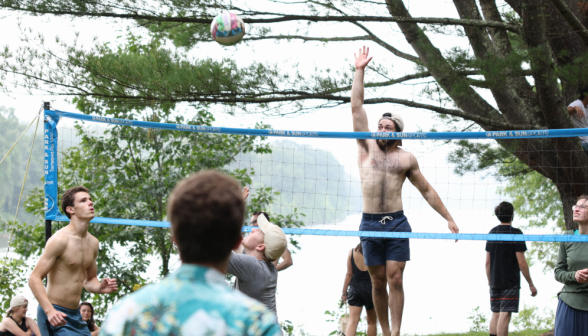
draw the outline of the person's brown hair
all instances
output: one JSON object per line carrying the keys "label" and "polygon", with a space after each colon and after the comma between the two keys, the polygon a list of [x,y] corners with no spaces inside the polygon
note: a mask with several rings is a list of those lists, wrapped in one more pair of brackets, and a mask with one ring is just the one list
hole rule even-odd
{"label": "person's brown hair", "polygon": [[583,199],[584,200],[588,200],[588,195],[582,194],[584,195],[580,195],[577,200],[578,201]]}
{"label": "person's brown hair", "polygon": [[257,215],[257,216],[261,214],[263,214],[266,218],[269,222],[270,221],[270,217],[267,212],[263,211],[256,211],[252,214],[253,216]]}
{"label": "person's brown hair", "polygon": [[89,189],[83,186],[76,186],[65,191],[64,195],[63,193],[61,204],[63,213],[64,214],[69,218],[71,219],[71,215],[65,209],[69,206],[74,206],[75,196],[78,192],[84,192],[89,193]]}
{"label": "person's brown hair", "polygon": [[94,318],[94,309],[93,305],[89,302],[82,302],[79,306],[79,310],[81,311],[82,306],[87,306],[89,307],[91,311],[91,315],[89,320],[87,321],[86,322],[88,326],[88,328],[91,332],[95,331],[96,327],[95,321]]}
{"label": "person's brown hair", "polygon": [[171,225],[171,230],[178,248],[181,260],[186,263],[212,263],[224,261],[238,242],[242,239],[241,233],[245,210],[245,205],[239,183],[233,178],[225,174],[212,170],[208,170],[193,175],[178,183],[172,192],[168,201],[167,215]]}
{"label": "person's brown hair", "polygon": [[363,255],[363,251],[362,244],[361,241],[354,249],[354,251],[358,252]]}

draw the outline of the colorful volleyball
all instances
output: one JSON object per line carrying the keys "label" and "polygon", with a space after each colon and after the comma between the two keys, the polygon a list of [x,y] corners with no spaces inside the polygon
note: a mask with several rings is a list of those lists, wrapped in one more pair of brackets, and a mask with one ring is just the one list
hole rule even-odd
{"label": "colorful volleyball", "polygon": [[245,33],[245,25],[241,18],[235,14],[227,11],[225,11],[213,19],[211,26],[211,34],[215,41],[222,45],[229,46],[234,45],[241,41]]}

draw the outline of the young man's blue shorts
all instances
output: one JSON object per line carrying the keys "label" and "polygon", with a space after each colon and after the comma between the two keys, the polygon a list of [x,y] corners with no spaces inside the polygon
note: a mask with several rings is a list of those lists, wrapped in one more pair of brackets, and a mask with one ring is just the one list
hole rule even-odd
{"label": "young man's blue shorts", "polygon": [[63,318],[66,322],[66,325],[57,327],[53,327],[48,320],[49,319],[39,304],[37,311],[37,323],[42,336],[91,336],[87,323],[82,318],[79,309],[75,310],[62,307],[63,306],[53,305],[53,307],[58,311],[64,313],[68,316]]}
{"label": "young man's blue shorts", "polygon": [[[368,266],[385,265],[387,260],[397,261],[401,262],[410,260],[410,256],[409,239],[395,239],[379,238],[361,237],[361,239],[365,263]],[[364,213],[360,227],[360,231],[397,232],[412,232],[410,225],[402,210],[397,212],[381,214],[370,214]]]}

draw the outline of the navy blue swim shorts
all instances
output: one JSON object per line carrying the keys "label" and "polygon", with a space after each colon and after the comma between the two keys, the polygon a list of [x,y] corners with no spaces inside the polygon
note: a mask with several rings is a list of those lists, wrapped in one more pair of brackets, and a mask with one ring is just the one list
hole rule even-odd
{"label": "navy blue swim shorts", "polygon": [[[361,237],[361,239],[365,263],[368,266],[385,265],[387,260],[398,261],[402,262],[410,260],[410,256],[409,239],[395,239],[381,238]],[[402,210],[397,212],[381,214],[372,214],[364,213],[360,227],[360,231],[398,232],[412,232],[410,225]]]}
{"label": "navy blue swim shorts", "polygon": [[48,318],[40,304],[37,310],[37,323],[42,336],[91,336],[87,323],[82,318],[79,309],[74,310],[62,307],[63,306],[53,305],[53,307],[58,311],[64,313],[68,316],[63,319],[67,322],[65,326],[54,327],[49,323]]}

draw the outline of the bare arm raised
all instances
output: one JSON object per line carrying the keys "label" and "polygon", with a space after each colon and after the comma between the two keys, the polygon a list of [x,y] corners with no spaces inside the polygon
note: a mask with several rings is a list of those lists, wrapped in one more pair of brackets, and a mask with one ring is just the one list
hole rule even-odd
{"label": "bare arm raised", "polygon": [[[368,65],[372,58],[373,57],[368,57],[369,53],[369,49],[364,46],[362,50],[361,47],[358,54],[354,54],[355,60],[355,65],[356,69],[352,86],[351,97],[351,103],[354,132],[369,132],[367,115],[363,106],[364,100],[364,74],[366,66]],[[367,149],[367,142],[363,139],[358,139],[358,144]]]}
{"label": "bare arm raised", "polygon": [[61,235],[55,235],[47,241],[45,248],[38,262],[33,270],[29,279],[29,286],[33,294],[46,314],[48,319],[52,326],[64,326],[66,323],[63,317],[67,316],[66,314],[59,312],[54,308],[48,297],[42,282],[54,265],[56,261],[64,252],[67,246],[67,240]]}
{"label": "bare arm raised", "polygon": [[97,239],[93,238],[92,244],[95,252],[93,261],[86,271],[86,278],[83,284],[84,288],[90,293],[101,294],[111,293],[117,291],[118,287],[117,286],[116,279],[105,278],[100,281],[97,277],[97,268],[96,259],[99,247],[99,243]]}
{"label": "bare arm raised", "polygon": [[458,233],[459,229],[437,193],[434,188],[430,185],[421,172],[416,157],[411,153],[409,153],[411,162],[409,179],[411,182],[419,191],[432,208],[442,216],[448,223],[449,230],[453,233]]}

